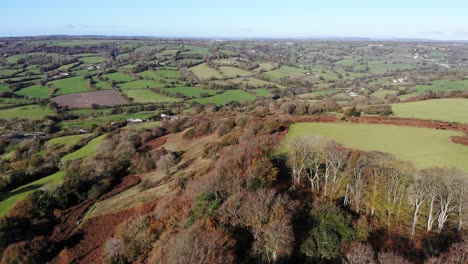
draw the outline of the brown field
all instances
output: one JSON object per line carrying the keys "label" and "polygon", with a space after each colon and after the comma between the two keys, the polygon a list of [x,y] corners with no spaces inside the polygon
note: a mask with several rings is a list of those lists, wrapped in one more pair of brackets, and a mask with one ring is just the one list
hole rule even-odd
{"label": "brown field", "polygon": [[71,108],[90,108],[94,104],[102,106],[111,106],[125,104],[127,103],[125,99],[115,90],[106,90],[102,91],[90,92],[83,93],[69,94],[56,97],[52,98],[51,100],[61,106],[67,106]]}

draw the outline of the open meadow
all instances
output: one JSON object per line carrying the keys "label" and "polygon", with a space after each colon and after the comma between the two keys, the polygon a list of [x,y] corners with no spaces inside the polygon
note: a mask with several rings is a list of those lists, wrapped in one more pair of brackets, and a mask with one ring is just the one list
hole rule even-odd
{"label": "open meadow", "polygon": [[394,104],[392,105],[392,109],[396,117],[400,117],[424,119],[438,120],[451,122],[468,123],[468,99],[460,98],[455,99],[441,99],[421,101],[404,103]]}
{"label": "open meadow", "polygon": [[460,136],[464,134],[460,132],[422,128],[407,127],[387,125],[379,125],[344,123],[298,123],[292,125],[289,132],[286,137],[285,146],[292,138],[313,135],[334,139],[346,147],[364,150],[365,151],[378,151],[391,153],[398,158],[406,161],[410,161],[418,168],[425,168],[434,166],[451,167],[455,167],[468,172],[468,149],[466,146],[454,143],[449,139],[453,136]]}

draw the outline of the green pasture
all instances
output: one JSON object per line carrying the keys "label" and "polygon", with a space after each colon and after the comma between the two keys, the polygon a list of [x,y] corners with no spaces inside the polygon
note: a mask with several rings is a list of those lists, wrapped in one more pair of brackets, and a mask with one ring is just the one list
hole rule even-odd
{"label": "green pasture", "polygon": [[296,137],[315,135],[334,139],[347,147],[359,149],[366,151],[379,151],[391,153],[401,160],[410,161],[418,168],[423,168],[435,166],[442,166],[455,167],[468,172],[468,147],[460,144],[456,144],[451,141],[449,137],[464,135],[460,132],[444,130],[386,125],[343,123],[298,123],[291,126],[290,130],[286,137],[283,152],[287,147],[287,143]]}
{"label": "green pasture", "polygon": [[460,98],[453,99],[439,99],[422,101],[403,103],[393,104],[392,109],[395,115],[399,117],[425,119],[438,120],[452,122],[468,123],[468,99]]}
{"label": "green pasture", "polygon": [[90,87],[88,85],[88,80],[81,76],[76,76],[78,77],[73,77],[49,82],[52,86],[58,89],[56,93],[56,95],[72,94],[73,93],[87,92],[91,91]]}
{"label": "green pasture", "polygon": [[7,215],[8,211],[12,208],[19,202],[35,191],[40,189],[49,188],[62,184],[65,176],[65,172],[61,171],[53,174],[17,188],[2,196],[0,196],[0,217]]}
{"label": "green pasture", "polygon": [[165,96],[148,89],[139,89],[135,90],[123,90],[123,93],[127,95],[129,98],[133,98],[136,103],[160,102],[174,102],[180,100],[180,99],[173,98]]}
{"label": "green pasture", "polygon": [[0,119],[7,119],[7,120],[15,118],[23,118],[31,120],[39,120],[43,118],[44,116],[49,115],[53,115],[54,113],[50,108],[38,105],[25,105],[27,106],[23,106],[5,109],[0,110]]}
{"label": "green pasture", "polygon": [[253,94],[246,92],[242,90],[228,90],[221,94],[215,95],[210,97],[193,99],[193,101],[197,102],[201,104],[205,104],[212,103],[218,105],[223,105],[234,101],[239,102],[254,101],[256,98]]}
{"label": "green pasture", "polygon": [[93,139],[84,146],[76,151],[71,153],[67,155],[62,158],[62,161],[66,161],[79,159],[94,155],[96,152],[100,142],[103,140],[106,135],[102,135]]}
{"label": "green pasture", "polygon": [[33,98],[48,98],[50,93],[50,89],[48,87],[40,85],[34,85],[22,89],[16,92],[16,94]]}

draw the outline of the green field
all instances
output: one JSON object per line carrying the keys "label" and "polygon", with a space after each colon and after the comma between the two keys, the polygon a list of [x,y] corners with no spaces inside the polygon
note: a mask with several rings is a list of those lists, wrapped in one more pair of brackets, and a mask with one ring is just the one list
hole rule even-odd
{"label": "green field", "polygon": [[123,119],[136,118],[145,119],[149,117],[154,115],[154,112],[137,112],[139,113],[125,114],[108,115],[93,117],[89,117],[83,120],[75,120],[62,122],[61,125],[62,129],[75,128],[85,128],[90,129],[94,125],[101,125],[105,124]]}
{"label": "green field", "polygon": [[380,74],[384,73],[388,71],[403,70],[408,70],[413,69],[416,67],[415,66],[410,64],[404,63],[397,63],[395,64],[391,63],[385,64],[384,62],[378,61],[370,61],[369,63],[369,67],[371,71],[375,73]]}
{"label": "green field", "polygon": [[305,76],[307,72],[306,70],[295,67],[287,66],[282,66],[282,67],[276,70],[267,72],[263,74],[266,77],[274,81],[280,79],[284,77],[294,77]]}
{"label": "green field", "polygon": [[18,70],[10,69],[0,69],[0,77],[4,77],[9,76],[17,72],[18,72]]}
{"label": "green field", "polygon": [[395,104],[391,105],[395,116],[401,117],[425,119],[440,120],[444,121],[453,122],[468,123],[468,99],[458,98],[456,99],[441,99],[421,101],[404,103]]}
{"label": "green field", "polygon": [[37,190],[44,188],[49,188],[62,183],[66,172],[60,171],[59,172],[43,178],[22,186],[9,192],[9,193],[2,197],[0,197],[0,217],[5,216],[12,207],[17,203],[22,200],[31,193]]}
{"label": "green field", "polygon": [[9,91],[9,87],[8,86],[4,84],[0,84],[0,92],[7,91]]}
{"label": "green field", "polygon": [[174,102],[179,100],[179,99],[168,97],[154,92],[148,89],[140,89],[138,90],[124,90],[123,93],[127,95],[129,98],[133,98],[135,102],[139,103],[154,102]]}
{"label": "green field", "polygon": [[430,91],[437,92],[441,92],[448,91],[446,92],[455,91],[464,91],[468,90],[468,80],[436,80],[438,81],[434,81],[429,85],[419,85],[415,87],[416,89],[416,95],[424,93]]}
{"label": "green field", "polygon": [[92,155],[96,152],[100,142],[103,140],[106,135],[102,135],[93,139],[87,144],[78,150],[67,155],[62,158],[62,161],[66,161],[84,158]]}
{"label": "green field", "polygon": [[224,66],[220,66],[222,67],[219,67],[220,71],[227,77],[232,78],[241,77],[250,76],[253,74],[248,71],[241,69],[233,67]]}
{"label": "green field", "polygon": [[273,95],[266,89],[254,89],[253,92],[255,92],[258,96],[265,97],[269,97]]}
{"label": "green field", "polygon": [[172,79],[176,79],[182,76],[182,75],[179,71],[175,70],[158,70],[157,72],[166,78]]}
{"label": "green field", "polygon": [[45,145],[48,148],[53,148],[55,149],[60,148],[66,150],[78,143],[78,141],[82,139],[90,136],[92,134],[82,134],[78,135],[64,136],[62,137],[54,138],[46,142]]}
{"label": "green field", "polygon": [[123,128],[124,129],[132,129],[136,130],[143,129],[151,129],[160,125],[161,122],[159,121],[154,121],[152,122],[146,122],[142,123],[130,124]]}
{"label": "green field", "polygon": [[379,90],[371,94],[373,96],[384,99],[387,95],[391,95],[396,94],[399,92],[395,90]]}
{"label": "green field", "polygon": [[240,84],[242,83],[251,85],[252,86],[261,87],[265,85],[271,86],[275,86],[279,88],[284,88],[284,86],[280,85],[277,84],[272,82],[268,82],[263,80],[251,77],[240,77],[238,78],[230,79],[226,81],[222,80],[213,81],[213,83],[224,84],[224,85],[229,83]]}
{"label": "green field", "polygon": [[77,77],[73,77],[50,82],[48,83],[59,90],[56,93],[56,95],[72,94],[73,93],[87,92],[91,91],[90,87],[88,86],[88,82],[84,77],[78,76]]}
{"label": "green field", "polygon": [[150,78],[154,80],[158,80],[163,79],[161,78],[163,77],[156,72],[151,70],[148,70],[138,73],[138,75],[144,78]]}
{"label": "green field", "polygon": [[103,75],[103,77],[105,77],[109,79],[110,81],[121,82],[128,82],[133,80],[135,79],[131,76],[123,73],[117,72],[113,73]]}
{"label": "green field", "polygon": [[16,92],[16,94],[33,98],[48,98],[50,93],[50,92],[49,88],[41,85],[34,85],[21,89],[21,90]]}
{"label": "green field", "polygon": [[200,98],[202,94],[207,94],[212,95],[217,94],[215,90],[201,88],[199,87],[175,87],[173,88],[164,88],[163,90],[171,94],[175,94],[179,93],[184,95],[184,96]]}
{"label": "green field", "polygon": [[251,101],[255,100],[256,97],[252,94],[241,90],[229,90],[225,92],[211,97],[203,98],[193,99],[193,101],[203,104],[212,103],[218,105],[223,105],[233,101],[242,102]]}
{"label": "green field", "polygon": [[94,82],[96,82],[95,84],[96,88],[101,89],[99,90],[112,89],[112,87],[110,83],[103,81],[100,80],[95,76],[92,78]]}
{"label": "green field", "polygon": [[400,159],[413,162],[417,168],[424,168],[434,166],[444,166],[455,167],[468,172],[468,147],[460,144],[455,144],[450,141],[450,137],[464,135],[460,132],[443,130],[385,125],[372,125],[348,123],[299,123],[291,126],[290,130],[286,138],[286,147],[288,141],[295,137],[310,135],[318,135],[334,139],[346,146],[346,147],[355,148],[367,151],[379,151],[391,153]]}
{"label": "green field", "polygon": [[220,79],[224,77],[216,70],[210,67],[205,63],[203,63],[189,69],[200,79],[205,80],[212,78]]}
{"label": "green field", "polygon": [[79,59],[85,64],[98,64],[103,62],[106,60],[103,57],[99,56],[91,56],[87,57],[83,57]]}
{"label": "green field", "polygon": [[135,80],[137,81],[133,81],[125,83],[119,85],[119,88],[124,89],[122,90],[129,89],[139,89],[154,88],[158,88],[163,87],[163,84],[160,83],[155,81],[147,80]]}
{"label": "green field", "polygon": [[2,119],[23,118],[33,120],[39,120],[43,118],[44,116],[48,115],[52,115],[55,113],[49,108],[38,105],[26,105],[28,106],[24,106],[6,109],[0,110],[0,118]]}

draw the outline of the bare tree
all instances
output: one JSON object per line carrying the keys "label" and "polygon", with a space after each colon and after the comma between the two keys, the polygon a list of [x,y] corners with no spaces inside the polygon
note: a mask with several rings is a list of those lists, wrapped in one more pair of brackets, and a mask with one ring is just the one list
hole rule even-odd
{"label": "bare tree", "polygon": [[[337,193],[338,189],[335,187],[340,185],[341,177],[339,177],[339,173],[343,168],[349,155],[349,151],[345,149],[339,144],[332,140],[327,142],[325,149],[326,157],[326,161],[331,168],[332,172],[332,179],[333,186],[332,191]],[[325,184],[325,188],[326,186],[328,184]],[[326,191],[325,194],[326,196]]]}
{"label": "bare tree", "polygon": [[429,210],[427,220],[426,229],[429,233],[432,229],[434,219],[434,215],[439,186],[439,177],[444,174],[441,168],[432,168],[426,169],[421,171],[421,175],[423,175],[427,185],[426,193],[428,202]]}
{"label": "bare tree", "polygon": [[314,136],[315,137],[309,137],[307,143],[310,151],[310,155],[307,164],[307,177],[310,183],[311,189],[312,191],[320,189],[320,167],[323,162],[324,158],[323,152],[322,147],[323,149],[324,142],[323,138]]}
{"label": "bare tree", "polygon": [[[350,184],[347,186],[347,190],[345,194],[344,204],[347,205],[349,200],[351,202],[355,209],[358,213],[360,212],[362,203],[364,199],[364,194],[366,183],[364,177],[364,170],[367,163],[367,158],[365,155],[361,155],[354,166],[353,171],[353,177]],[[350,198],[347,197],[350,196]]]}
{"label": "bare tree", "polygon": [[413,166],[409,163],[396,160],[390,161],[392,162],[387,162],[385,172],[385,183],[386,205],[386,209],[388,218],[396,212],[396,216],[398,219],[401,204],[407,192],[407,190],[412,180],[412,176],[414,172]]}
{"label": "bare tree", "polygon": [[173,154],[169,153],[169,154],[164,155],[158,160],[157,165],[156,163],[157,168],[161,169],[166,176],[170,176],[173,168],[177,164],[175,156]]}
{"label": "bare tree", "polygon": [[418,218],[418,215],[420,208],[425,201],[426,200],[429,189],[428,182],[427,180],[424,176],[419,179],[415,180],[415,181],[411,187],[411,200],[414,207],[413,220],[411,230],[411,236],[413,237],[415,234],[416,227]]}
{"label": "bare tree", "polygon": [[288,159],[288,163],[292,170],[293,187],[297,187],[300,183],[306,169],[306,165],[311,155],[309,146],[306,144],[307,138],[296,138],[291,141],[290,145],[291,149],[290,148]]}
{"label": "bare tree", "polygon": [[349,247],[344,254],[345,258],[342,263],[357,264],[373,264],[375,263],[374,258],[374,251],[370,245],[361,243],[354,243],[349,246]]}
{"label": "bare tree", "polygon": [[445,172],[440,185],[439,185],[437,198],[438,197],[439,208],[438,217],[437,222],[438,220],[438,232],[440,233],[443,229],[445,224],[448,219],[449,215],[454,211],[455,211],[457,207],[456,202],[458,189],[458,183],[457,176],[459,175],[459,171],[455,169],[445,169]]}
{"label": "bare tree", "polygon": [[330,170],[332,174],[331,180],[333,184],[332,192],[336,192],[336,185],[338,185],[340,180],[338,176],[339,171],[343,168],[347,157],[349,152],[345,150],[342,146],[333,140],[328,140],[325,144],[323,148],[325,159],[325,170],[324,181],[325,179],[324,186],[324,195],[327,195],[328,182],[330,175]]}
{"label": "bare tree", "polygon": [[378,255],[378,260],[380,264],[396,264],[394,263],[403,264],[409,264],[412,263],[402,257],[394,254],[395,253],[389,252],[380,252]]}

